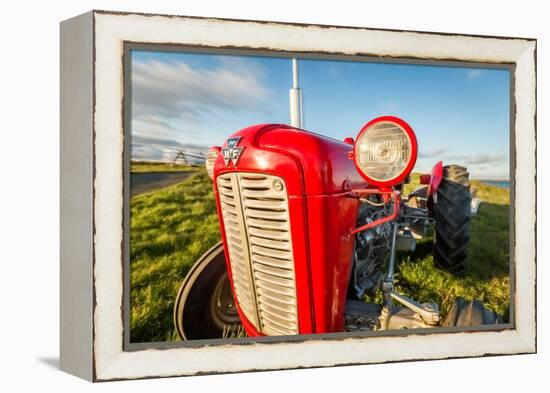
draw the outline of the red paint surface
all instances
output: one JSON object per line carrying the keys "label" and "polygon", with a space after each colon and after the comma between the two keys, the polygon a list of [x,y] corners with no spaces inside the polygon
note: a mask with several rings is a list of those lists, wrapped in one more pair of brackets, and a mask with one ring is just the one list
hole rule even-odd
{"label": "red paint surface", "polygon": [[425,185],[429,185],[431,181],[431,175],[429,174],[422,174],[424,175],[420,175],[420,184]]}
{"label": "red paint surface", "polygon": [[436,163],[432,169],[431,173],[429,186],[428,191],[428,196],[430,196],[434,194],[437,190],[441,182],[443,175],[443,166],[442,161],[440,161]]}

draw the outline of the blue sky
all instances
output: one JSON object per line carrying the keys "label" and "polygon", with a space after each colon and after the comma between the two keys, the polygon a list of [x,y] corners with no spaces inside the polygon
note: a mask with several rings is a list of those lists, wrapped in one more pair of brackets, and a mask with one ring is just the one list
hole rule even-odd
{"label": "blue sky", "polygon": [[[415,171],[428,171],[439,158],[446,164],[454,163],[468,166],[472,178],[503,179],[509,178],[509,71],[501,69],[481,69],[475,68],[299,59],[300,85],[303,96],[304,124],[303,128],[338,139],[356,135],[362,126],[374,117],[392,115],[405,119],[416,132],[419,145],[419,156]],[[263,123],[289,123],[289,89],[292,83],[291,60],[287,58],[256,57],[145,51],[132,51],[132,159],[151,160],[170,160],[178,150],[203,151],[213,145],[221,145],[230,134],[249,125]]]}

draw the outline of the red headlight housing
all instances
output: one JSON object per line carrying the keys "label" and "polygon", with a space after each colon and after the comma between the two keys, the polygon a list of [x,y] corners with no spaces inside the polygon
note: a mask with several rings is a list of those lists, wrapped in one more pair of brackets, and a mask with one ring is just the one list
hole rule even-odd
{"label": "red headlight housing", "polygon": [[383,116],[370,121],[361,129],[356,138],[353,153],[354,163],[360,175],[370,184],[380,187],[390,187],[403,181],[411,172],[416,162],[418,149],[416,137],[411,127],[402,119],[391,116]]}

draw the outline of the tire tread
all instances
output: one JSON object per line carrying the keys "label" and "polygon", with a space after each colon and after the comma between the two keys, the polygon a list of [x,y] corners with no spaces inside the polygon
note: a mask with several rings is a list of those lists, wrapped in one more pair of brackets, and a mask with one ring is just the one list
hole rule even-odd
{"label": "tire tread", "polygon": [[469,240],[470,207],[471,201],[469,174],[466,168],[458,165],[451,165],[443,167],[443,178],[437,191],[437,200],[434,204],[435,227],[434,244],[434,262],[437,267],[455,274],[460,274],[466,269],[467,257],[466,251]]}

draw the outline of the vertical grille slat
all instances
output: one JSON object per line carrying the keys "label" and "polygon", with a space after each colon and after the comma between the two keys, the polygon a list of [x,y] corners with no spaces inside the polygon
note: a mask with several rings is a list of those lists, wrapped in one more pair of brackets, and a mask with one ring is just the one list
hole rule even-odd
{"label": "vertical grille slat", "polygon": [[295,276],[288,208],[288,197],[283,179],[275,176],[253,173],[235,172],[218,176],[217,180],[220,201],[228,245],[230,262],[237,299],[243,311],[259,332],[269,335],[286,335],[299,334],[298,325]]}

